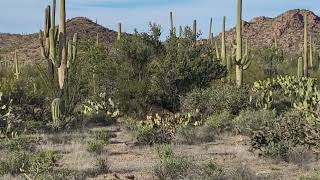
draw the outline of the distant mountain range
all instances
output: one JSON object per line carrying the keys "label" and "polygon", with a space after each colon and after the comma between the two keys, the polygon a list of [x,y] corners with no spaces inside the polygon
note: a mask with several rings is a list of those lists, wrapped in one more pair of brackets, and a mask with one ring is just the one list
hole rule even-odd
{"label": "distant mountain range", "polygon": [[[320,18],[311,11],[297,9],[293,10],[290,10],[274,18],[264,17],[258,17],[254,18],[249,22],[243,22],[243,35],[245,39],[248,39],[250,49],[262,48],[269,46],[273,43],[273,40],[276,36],[279,46],[289,54],[294,55],[301,54],[303,45],[303,25],[304,27],[303,17],[304,13],[308,13],[309,27],[309,31],[318,48],[320,44]],[[21,60],[27,62],[34,62],[41,61],[38,38],[38,33],[27,35],[10,34],[6,33],[0,33],[0,62],[6,55],[9,60],[13,60],[13,52],[17,49]],[[116,38],[117,32],[113,31],[94,22],[84,17],[77,17],[67,21],[67,31],[69,36],[77,32],[81,38],[88,37],[96,38],[96,34],[99,33],[99,41],[106,44],[113,42]],[[235,28],[233,28],[227,32],[226,32],[227,46],[230,47],[235,38]],[[219,34],[215,39],[219,38]]]}

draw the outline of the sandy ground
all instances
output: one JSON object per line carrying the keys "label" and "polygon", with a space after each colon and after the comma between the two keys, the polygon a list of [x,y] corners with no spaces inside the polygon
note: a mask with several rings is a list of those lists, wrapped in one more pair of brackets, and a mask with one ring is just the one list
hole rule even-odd
{"label": "sandy ground", "polygon": [[[174,152],[178,155],[184,156],[197,163],[201,163],[212,160],[221,166],[226,170],[236,167],[248,170],[262,179],[283,179],[290,180],[298,179],[303,175],[309,174],[316,170],[320,169],[320,163],[319,159],[312,159],[299,164],[288,163],[281,161],[277,161],[259,156],[258,154],[250,151],[249,139],[244,136],[224,136],[211,143],[192,145],[173,145]],[[111,143],[105,146],[103,150],[102,157],[107,159],[110,169],[110,173],[88,178],[89,179],[130,179],[147,180],[155,179],[152,174],[152,168],[158,160],[158,158],[155,147],[147,146],[139,146],[135,145],[135,141],[130,132],[120,123],[107,127],[99,127],[97,128],[110,130],[115,136],[111,139]],[[55,150],[63,153],[63,158],[58,161],[59,167],[61,167],[83,172],[89,172],[94,169],[97,156],[87,151],[87,143],[89,139],[89,134],[85,131],[76,133],[64,133],[56,135],[40,135],[44,140],[38,148]],[[0,179],[15,179],[9,176],[5,176]]]}

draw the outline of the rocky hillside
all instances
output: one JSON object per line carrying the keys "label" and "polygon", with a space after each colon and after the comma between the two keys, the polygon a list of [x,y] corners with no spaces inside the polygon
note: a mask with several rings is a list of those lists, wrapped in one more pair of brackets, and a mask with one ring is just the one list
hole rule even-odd
{"label": "rocky hillside", "polygon": [[[35,62],[39,62],[43,59],[40,56],[39,42],[38,37],[38,33],[28,35],[8,34],[0,34],[0,61],[2,61],[6,55],[8,60],[13,61],[14,52],[17,48],[18,52],[19,58],[23,62],[30,63]],[[78,33],[80,39],[85,37],[89,37],[96,38],[97,33],[99,33],[99,41],[107,44],[114,41],[117,35],[117,32],[113,31],[102,26],[86,18],[82,17],[79,17],[68,20],[66,24],[67,26],[68,37],[70,38],[74,33]]]}
{"label": "rocky hillside", "polygon": [[[302,53],[303,45],[303,33],[304,21],[303,19],[304,13],[308,14],[309,27],[309,31],[312,36],[318,47],[320,46],[319,39],[320,41],[320,18],[311,11],[297,9],[288,11],[278,16],[273,18],[265,17],[258,17],[254,18],[249,22],[243,22],[243,34],[244,38],[247,38],[251,49],[260,48],[270,46],[273,42],[275,36],[278,42],[279,46],[283,49],[288,53],[294,55]],[[229,47],[235,39],[235,28],[233,28],[226,33],[226,37]]]}
{"label": "rocky hillside", "polygon": [[[320,22],[320,18],[311,11],[297,9],[288,11],[274,18],[264,17],[258,17],[254,18],[249,22],[244,22],[243,31],[244,38],[248,38],[250,49],[262,48],[263,47],[270,46],[273,42],[274,37],[277,37],[278,43],[288,54],[299,54],[302,52],[303,40],[303,24],[304,26],[303,17],[304,13],[308,13],[309,23],[309,31],[313,36],[318,48],[320,45]],[[41,62],[38,38],[38,33],[27,35],[5,34],[0,34],[0,62],[6,55],[8,60],[13,60],[13,52],[17,49],[21,60],[27,62]],[[67,30],[69,36],[76,32],[79,34],[80,38],[89,37],[95,38],[97,33],[99,32],[100,42],[107,44],[115,40],[117,33],[102,26],[84,17],[79,17],[68,20],[67,25]],[[226,33],[227,42],[229,47],[235,38],[235,28],[233,28]]]}

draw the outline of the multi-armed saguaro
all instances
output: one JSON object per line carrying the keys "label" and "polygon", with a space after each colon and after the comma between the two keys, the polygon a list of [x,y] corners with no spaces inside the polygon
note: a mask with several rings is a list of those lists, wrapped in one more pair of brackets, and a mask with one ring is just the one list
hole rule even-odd
{"label": "multi-armed saguaro", "polygon": [[249,66],[251,61],[250,60],[248,57],[248,45],[246,41],[246,52],[243,56],[242,49],[242,0],[237,0],[237,16],[236,35],[236,57],[235,61],[236,67],[236,83],[238,87],[241,87],[243,83],[243,70],[246,70]]}
{"label": "multi-armed saguaro", "polygon": [[[66,37],[66,21],[65,0],[59,0],[59,25],[58,31],[55,26],[55,20],[56,0],[53,0],[52,12],[50,6],[47,7],[45,13],[45,23],[44,32],[40,31],[40,36],[39,36],[41,47],[42,54],[44,58],[48,60],[48,67],[49,77],[53,77],[53,67],[56,67],[58,72],[58,77],[60,92],[60,97],[56,99],[52,102],[52,108],[53,118],[56,117],[60,118],[62,113],[65,106],[61,105],[66,102],[68,95],[68,87],[65,88],[65,85],[68,80],[68,70],[73,63],[76,59],[77,49],[77,34],[74,34],[73,39],[67,42]],[[55,123],[61,119],[54,119]]]}

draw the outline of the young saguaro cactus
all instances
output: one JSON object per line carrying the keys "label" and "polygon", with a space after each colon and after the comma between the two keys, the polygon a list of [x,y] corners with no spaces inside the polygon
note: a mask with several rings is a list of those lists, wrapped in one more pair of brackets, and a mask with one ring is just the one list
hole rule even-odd
{"label": "young saguaro cactus", "polygon": [[238,87],[241,87],[243,84],[243,70],[246,70],[250,65],[250,60],[248,57],[248,44],[246,40],[246,51],[244,55],[243,56],[242,49],[243,51],[242,46],[242,0],[237,0],[237,15],[236,34],[236,57],[235,61],[236,67],[236,83]]}
{"label": "young saguaro cactus", "polygon": [[53,122],[52,123],[55,128],[59,127],[61,120],[61,99],[59,98],[57,98],[53,100],[51,106],[52,118]]}
{"label": "young saguaro cactus", "polygon": [[304,15],[304,49],[303,47],[304,51],[303,55],[304,65],[304,77],[308,77],[309,76],[308,67],[309,66],[308,59],[308,17],[306,13]]}

